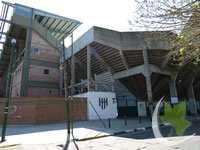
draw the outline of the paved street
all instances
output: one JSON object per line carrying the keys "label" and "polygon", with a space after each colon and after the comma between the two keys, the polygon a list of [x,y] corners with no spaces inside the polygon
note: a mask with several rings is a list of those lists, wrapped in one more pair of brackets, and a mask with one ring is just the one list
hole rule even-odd
{"label": "paved street", "polygon": [[[117,135],[120,137],[135,139],[149,139],[154,138],[153,132],[152,129],[151,129],[144,131],[133,132]],[[197,134],[195,135],[200,135],[200,122],[199,120],[197,121],[193,121],[191,126],[186,129],[184,133],[184,135],[191,135],[195,133]],[[160,128],[161,132],[164,137],[168,137],[169,132],[170,134],[171,126],[165,126]],[[173,135],[171,136],[175,136],[176,135],[174,129],[173,131]]]}

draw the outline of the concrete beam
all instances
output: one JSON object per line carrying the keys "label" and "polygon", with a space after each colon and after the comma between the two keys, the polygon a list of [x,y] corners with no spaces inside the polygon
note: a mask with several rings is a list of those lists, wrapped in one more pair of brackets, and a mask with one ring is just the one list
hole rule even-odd
{"label": "concrete beam", "polygon": [[80,61],[78,57],[74,56],[74,60],[76,64],[77,64],[84,70],[86,70],[85,65]]}
{"label": "concrete beam", "polygon": [[127,77],[130,76],[142,73],[144,73],[143,68],[144,70],[144,65],[142,65],[132,68],[130,68],[130,69],[119,72],[113,74],[113,78],[114,80]]}
{"label": "concrete beam", "polygon": [[106,62],[105,61],[97,52],[95,49],[90,46],[89,46],[91,49],[91,54],[95,56],[98,61],[103,65],[106,66],[107,69],[113,74],[115,72],[111,66]]}
{"label": "concrete beam", "polygon": [[44,39],[51,45],[55,48],[56,48],[56,50],[60,51],[62,48],[61,41],[59,41],[52,36],[50,32],[49,34],[49,31],[40,24],[35,20],[33,23],[33,29]]}
{"label": "concrete beam", "polygon": [[[145,72],[144,65],[139,65],[139,66],[132,68],[119,72],[113,74],[113,78],[116,80],[117,79],[123,78],[134,75],[142,73],[140,74],[143,74],[145,76],[146,73]],[[171,76],[174,72],[171,71],[166,69],[162,71],[161,69],[154,65],[150,64],[149,65],[149,70],[152,74],[152,72],[160,74],[167,75]]]}
{"label": "concrete beam", "polygon": [[167,57],[166,55],[160,66],[162,71],[167,65],[172,54],[172,49],[167,55]]}
{"label": "concrete beam", "polygon": [[121,51],[123,50],[119,50],[120,54],[120,56],[125,67],[127,70],[129,68],[128,64],[123,52]]}
{"label": "concrete beam", "polygon": [[171,76],[174,72],[170,71],[171,70],[165,69],[161,70],[160,68],[154,65],[150,64],[149,63],[150,71],[153,72],[165,75],[167,75]]}

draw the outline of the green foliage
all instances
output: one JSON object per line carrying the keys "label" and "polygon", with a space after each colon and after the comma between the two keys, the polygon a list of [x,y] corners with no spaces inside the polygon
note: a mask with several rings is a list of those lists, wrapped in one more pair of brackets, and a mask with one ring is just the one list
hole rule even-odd
{"label": "green foliage", "polygon": [[181,56],[183,54],[184,47],[180,49]]}
{"label": "green foliage", "polygon": [[[200,64],[198,59],[200,56],[200,25],[199,27],[200,21],[200,0],[181,0],[173,1],[161,0],[157,1],[147,0],[136,0],[136,4],[138,5],[137,16],[139,16],[134,18],[137,20],[137,24],[133,23],[132,26],[134,26],[138,24],[148,30],[152,31],[172,31],[178,34],[175,39],[171,38],[169,33],[170,42],[166,43],[165,48],[173,51],[170,60],[170,65],[179,66],[183,66],[190,63],[196,65]],[[159,40],[159,37],[152,36],[154,40]]]}
{"label": "green foliage", "polygon": [[171,106],[167,103],[165,101],[164,115],[159,117],[161,118],[160,119],[165,123],[169,123],[176,129],[176,133],[181,136],[183,135],[183,131],[189,126],[191,125],[191,122],[188,121],[184,119],[185,113],[185,111],[186,101],[185,101],[180,104],[176,104],[172,109]]}
{"label": "green foliage", "polygon": [[175,38],[180,39],[184,38],[182,37],[184,36],[180,34]]}

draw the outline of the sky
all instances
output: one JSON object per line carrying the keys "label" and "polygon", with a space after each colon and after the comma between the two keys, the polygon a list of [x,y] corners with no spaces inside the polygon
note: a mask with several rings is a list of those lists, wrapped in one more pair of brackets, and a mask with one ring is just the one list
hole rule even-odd
{"label": "sky", "polygon": [[[5,0],[6,2],[23,4],[31,7],[39,9],[59,15],[77,20],[82,22],[82,24],[74,33],[74,40],[78,39],[78,38],[90,28],[93,26],[97,26],[115,30],[120,31],[129,31],[130,29],[130,25],[128,24],[128,20],[133,16],[134,8],[134,0]],[[66,45],[67,46],[71,43],[69,39],[65,41]]]}

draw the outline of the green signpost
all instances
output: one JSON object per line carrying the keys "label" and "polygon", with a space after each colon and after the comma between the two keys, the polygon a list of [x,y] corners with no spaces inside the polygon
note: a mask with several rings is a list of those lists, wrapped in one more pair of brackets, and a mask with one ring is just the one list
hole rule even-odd
{"label": "green signpost", "polygon": [[14,39],[13,38],[11,42],[12,44],[11,55],[10,59],[10,63],[8,75],[7,87],[6,92],[6,99],[4,109],[4,118],[3,122],[2,131],[1,142],[5,141],[6,129],[7,123],[8,113],[9,103],[10,95],[11,85],[11,81],[13,69],[13,64],[15,49],[16,40]]}

